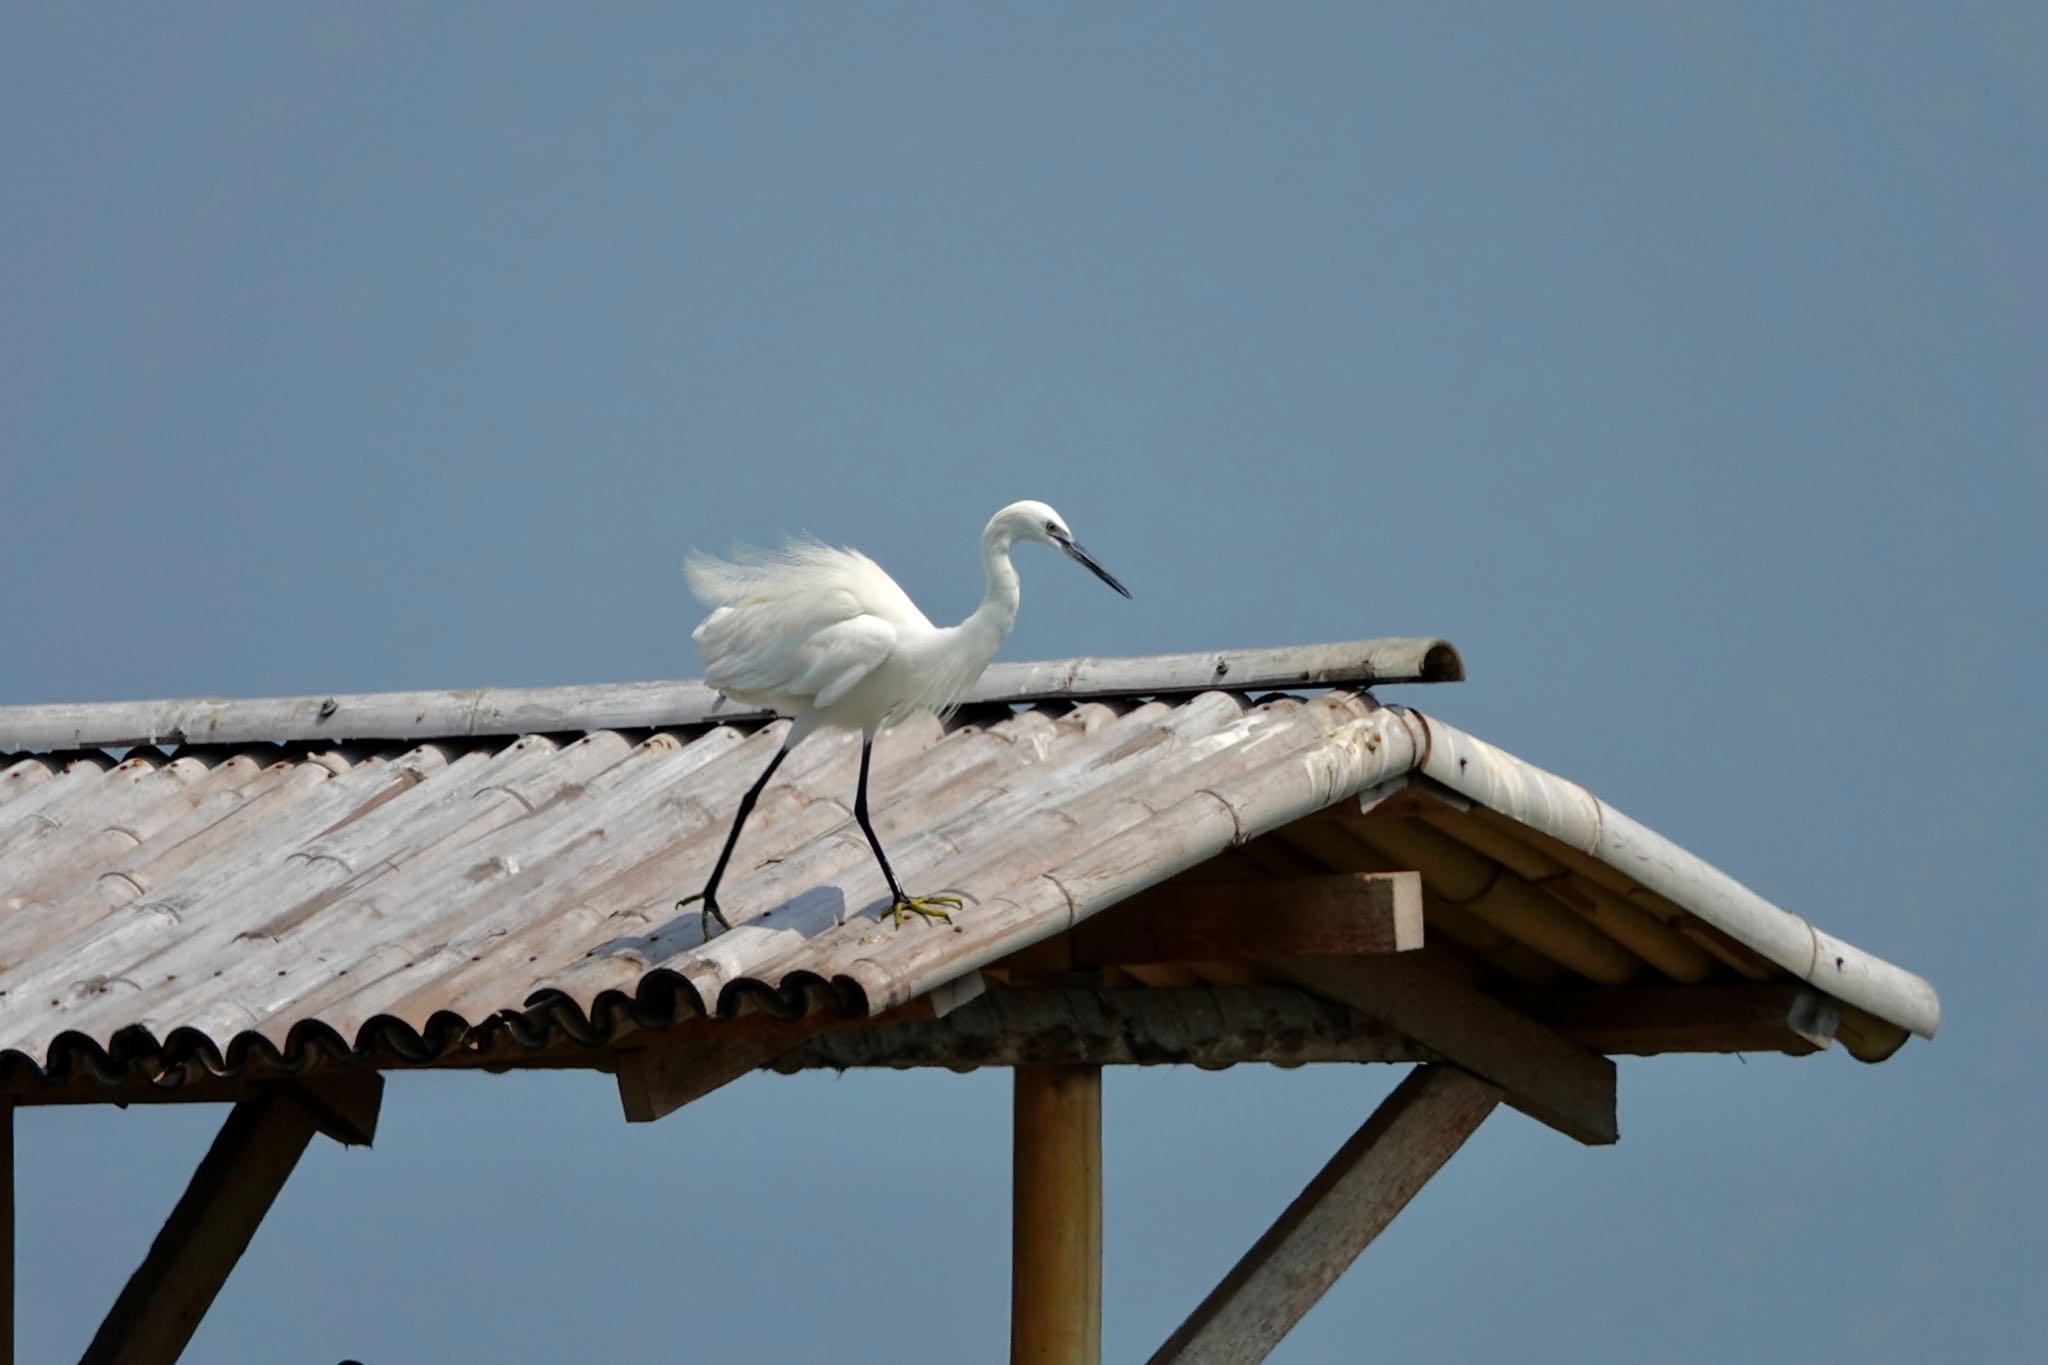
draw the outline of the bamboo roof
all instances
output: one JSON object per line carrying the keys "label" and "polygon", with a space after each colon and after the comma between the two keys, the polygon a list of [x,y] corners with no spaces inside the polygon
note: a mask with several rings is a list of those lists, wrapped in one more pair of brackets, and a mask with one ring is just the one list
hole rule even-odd
{"label": "bamboo roof", "polygon": [[[777,746],[786,721],[727,715],[685,683],[508,693],[0,708],[0,1087],[20,1097],[133,1098],[224,1078],[262,1079],[334,1066],[559,1065],[697,1015],[896,1017],[917,1001],[987,1034],[991,1061],[1016,1054],[1031,1019],[1079,1008],[1055,989],[1081,982],[1125,993],[1095,1021],[1108,1060],[1291,1061],[1430,1054],[1273,986],[1310,980],[1251,935],[1165,953],[1147,925],[1201,888],[1294,887],[1365,873],[1419,873],[1420,968],[1542,1018],[1600,1052],[1683,1050],[1683,1035],[1759,988],[1794,990],[1816,1047],[1832,1036],[1871,1061],[1938,1026],[1935,992],[1917,977],[1820,930],[1566,781],[1366,689],[1373,683],[1462,676],[1455,650],[1438,640],[1143,660],[1012,665],[946,727],[928,717],[886,731],[876,747],[872,813],[906,886],[964,897],[955,925],[887,924],[885,885],[850,814],[858,740],[823,732],[798,747],[762,796],[720,897],[735,928],[708,941],[675,899],[702,883],[740,796]],[[926,1022],[820,1038],[778,1065],[906,1064],[929,1052]],[[1188,1030],[1139,995],[1163,987],[1267,1023],[1199,1056],[1173,1050]],[[1318,695],[1253,695],[1273,686],[1329,687]],[[1032,952],[1065,944],[1051,971]]]}

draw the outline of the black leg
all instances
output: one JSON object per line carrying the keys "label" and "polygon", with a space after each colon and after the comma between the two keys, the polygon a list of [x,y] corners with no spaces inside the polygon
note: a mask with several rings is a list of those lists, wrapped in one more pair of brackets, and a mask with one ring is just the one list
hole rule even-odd
{"label": "black leg", "polygon": [[857,822],[863,831],[882,870],[893,897],[891,912],[895,924],[900,927],[904,910],[908,910],[928,921],[936,919],[950,922],[951,917],[945,910],[934,908],[939,905],[961,905],[961,897],[950,895],[937,895],[925,897],[910,897],[902,890],[889,863],[869,817],[867,798],[872,742],[872,737],[864,737],[854,811]]}
{"label": "black leg", "polygon": [[871,846],[895,900],[900,903],[908,899],[896,879],[870,820],[867,799],[872,743],[871,739],[864,737],[854,811],[855,817]]}
{"label": "black leg", "polygon": [[787,745],[777,750],[760,776],[740,801],[734,821],[704,891],[680,900],[675,904],[678,910],[695,901],[703,901],[704,907],[700,917],[704,919],[705,937],[709,937],[708,918],[715,918],[722,927],[729,929],[730,925],[717,905],[716,892],[739,837],[741,830],[762,792],[789,751]]}

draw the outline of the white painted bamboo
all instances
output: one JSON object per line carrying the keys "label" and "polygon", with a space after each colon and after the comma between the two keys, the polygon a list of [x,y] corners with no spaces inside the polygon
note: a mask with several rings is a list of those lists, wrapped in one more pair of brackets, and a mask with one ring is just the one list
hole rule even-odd
{"label": "white painted bamboo", "polygon": [[41,836],[0,856],[0,907],[17,906],[43,898],[52,882],[91,875],[104,861],[140,844],[187,808],[186,799],[203,791],[212,769],[196,758],[180,758],[160,765],[131,759],[106,775],[104,792],[59,825],[45,827]]}
{"label": "white painted bamboo", "polygon": [[0,808],[49,780],[53,773],[51,761],[42,758],[28,757],[13,761],[0,768]]}
{"label": "white painted bamboo", "polygon": [[480,750],[462,755],[444,770],[343,826],[296,846],[275,848],[263,875],[242,882],[225,902],[222,919],[246,926],[227,953],[201,940],[184,946],[184,966],[216,953],[227,963],[212,979],[200,979],[164,1006],[166,1016],[204,1019],[214,1001],[230,997],[269,1033],[280,1003],[317,991],[322,981],[344,976],[368,948],[406,939],[431,901],[382,889],[405,881],[427,852],[474,849],[482,838],[522,819],[528,811],[611,765],[630,747],[622,737],[608,731],[559,751],[551,740],[531,736],[496,753]]}
{"label": "white painted bamboo", "polygon": [[[1052,866],[1113,834],[1155,818],[1157,811],[1204,783],[1225,763],[1257,760],[1279,736],[1291,734],[1298,747],[1303,735],[1289,719],[1299,702],[1239,715],[1232,704],[1210,708],[1221,727],[1188,728],[1201,707],[1179,707],[1156,728],[1171,730],[1173,746],[1138,749],[1123,743],[1099,760],[1039,773],[992,801],[949,816],[916,821],[908,838],[884,837],[903,876],[963,894],[969,906],[955,920],[960,931],[979,914],[972,907],[1014,885],[1034,869]],[[801,963],[802,969],[835,978],[846,963],[872,957],[903,936],[873,932],[864,918],[850,922],[826,942],[808,944]],[[878,873],[864,860],[833,883],[848,905],[878,905],[884,893]],[[751,964],[748,976],[777,971],[800,964],[781,960]],[[1334,716],[1341,707],[1317,703],[1316,717]]]}
{"label": "white painted bamboo", "polygon": [[209,856],[233,848],[237,835],[261,821],[266,837],[295,819],[310,828],[340,812],[331,792],[336,775],[324,765],[286,764],[257,775],[257,794],[151,860],[141,858],[85,882],[74,883],[59,900],[0,922],[0,951],[14,951],[21,937],[20,953],[32,963],[10,974],[9,1003],[44,1000],[53,987],[122,979],[135,960],[122,955],[130,945],[166,942],[177,937],[185,911],[208,904],[212,895],[254,866],[251,860]]}
{"label": "white painted bamboo", "polygon": [[1776,906],[1711,865],[1563,779],[1514,758],[1442,722],[1417,716],[1430,736],[1423,771],[1455,791],[1581,851],[1695,915],[1826,994],[1924,1037],[1932,1037],[1939,1024],[1939,1002],[1931,986],[1919,977],[1826,934],[1795,914]]}
{"label": "white painted bamboo", "polygon": [[[731,704],[697,680],[536,688],[366,694],[239,700],[210,698],[0,707],[0,752],[182,743],[292,742],[349,739],[411,740],[621,728],[663,728],[759,718],[764,714]],[[1087,658],[993,665],[966,697],[967,704],[1184,694],[1224,687],[1245,692],[1380,683],[1462,680],[1463,666],[1453,645],[1438,639],[1385,639],[1333,644],[1113,659]]]}
{"label": "white painted bamboo", "polygon": [[[274,951],[258,943],[247,951],[249,962],[238,966],[250,986],[243,998],[261,1022],[256,1028],[276,1045],[313,1006],[329,1002],[325,1023],[350,1040],[368,1019],[435,978],[437,966],[469,959],[472,943],[486,942],[523,913],[522,891],[539,886],[595,849],[612,845],[612,824],[620,810],[642,810],[671,830],[679,808],[657,799],[664,784],[676,771],[698,771],[737,745],[713,743],[694,756],[662,735],[624,753],[620,736],[581,749],[578,762],[590,764],[571,818],[533,819],[514,801],[507,820],[471,837],[438,841],[398,867],[384,865],[292,930]],[[284,978],[262,973],[267,960],[294,965]],[[430,1006],[405,1022],[419,1026],[435,1011]]]}
{"label": "white painted bamboo", "polygon": [[[599,976],[612,988],[631,989],[643,973],[646,955],[633,941],[668,928],[694,936],[699,916],[691,909],[677,915],[673,905],[679,893],[699,887],[731,821],[729,803],[705,803],[702,827],[686,840],[652,841],[635,857],[618,859],[559,884],[559,906],[529,894],[526,900],[533,913],[500,944],[454,972],[432,989],[461,1000],[471,988],[496,994],[483,997],[494,1008],[503,1006],[502,968],[517,969],[520,951],[535,960],[531,967],[559,971],[565,963],[584,977]],[[814,847],[848,821],[858,749],[850,735],[826,735],[805,743],[781,769],[763,796],[726,884],[732,888],[745,865]],[[938,726],[929,723],[886,732],[876,761],[900,781],[941,783],[956,780],[959,755],[915,751],[915,743],[941,738]],[[965,733],[945,747],[997,754],[1014,747],[998,735]],[[744,780],[751,784],[765,758],[758,755],[745,765]],[[1042,717],[1014,720],[1026,731],[1045,724]],[[721,897],[731,915],[739,911],[730,893]],[[550,975],[546,984],[557,988],[563,983]]]}
{"label": "white painted bamboo", "polygon": [[[652,935],[643,950],[626,958],[589,959],[572,967],[557,984],[574,997],[585,1000],[599,988],[626,989],[648,965],[666,964],[685,975],[709,1003],[717,1000],[725,982],[740,978],[777,980],[776,961],[794,953],[817,967],[830,948],[813,941],[834,931],[853,909],[865,907],[882,893],[882,882],[862,833],[845,820],[825,839],[812,840],[789,858],[769,867],[756,866],[731,898],[736,928],[702,945],[694,915],[673,920],[666,931]],[[1184,707],[1151,706],[1072,736],[1051,752],[1054,761],[1038,761],[1036,750],[1010,752],[1002,766],[984,774],[984,792],[948,791],[948,805],[936,807],[915,781],[870,794],[878,829],[900,876],[917,883],[925,869],[928,850],[952,852],[937,811],[970,810],[983,828],[1002,830],[1011,841],[1020,838],[1015,825],[1003,823],[1006,812],[1027,810],[1060,792],[1069,796],[1115,783],[1122,766],[1172,743],[1174,735],[1198,733],[1239,713],[1234,702],[1202,698]],[[870,933],[874,921],[864,918],[850,928],[855,936]],[[921,830],[900,840],[906,816]],[[764,924],[761,909],[775,912]]]}
{"label": "white painted bamboo", "polygon": [[1570,872],[1564,865],[1500,825],[1436,803],[1421,803],[1416,809],[1417,817],[1439,833],[1506,866],[1535,889],[1555,899],[1671,979],[1682,982],[1702,982],[1717,973],[1717,959],[1650,912]]}
{"label": "white painted bamboo", "polygon": [[845,964],[844,974],[863,989],[871,1013],[894,1007],[967,970],[973,970],[1070,927],[1075,921],[1310,810],[1317,810],[1412,766],[1416,757],[1414,733],[1397,712],[1378,709],[1248,771],[1214,782],[1136,825],[982,903],[955,936],[922,935],[896,941],[892,950]]}
{"label": "white painted bamboo", "polygon": [[233,842],[238,829],[225,818],[241,806],[293,781],[324,783],[332,773],[316,767],[297,777],[302,765],[284,762],[264,766],[250,756],[239,755],[215,765],[205,790],[193,793],[193,803],[148,842],[93,869],[91,875],[70,879],[0,920],[0,961],[17,962],[61,951],[60,945],[106,916],[128,906],[151,889],[166,886]]}
{"label": "white painted bamboo", "polygon": [[[1515,981],[1533,985],[1558,984],[1567,977],[1566,969],[1553,959],[1508,936],[1472,912],[1432,891],[1426,897],[1426,919],[1432,941],[1449,941]],[[1413,870],[1366,842],[1367,817],[1334,810],[1284,826],[1273,835],[1275,841],[1312,853],[1321,865],[1336,871],[1380,871]]]}
{"label": "white painted bamboo", "polygon": [[94,755],[76,758],[65,763],[59,771],[0,810],[0,856],[12,847],[33,837],[53,822],[43,811],[62,807],[68,801],[97,790],[99,781],[110,764],[105,758]]}
{"label": "white painted bamboo", "polygon": [[1417,821],[1393,818],[1373,820],[1363,836],[1400,864],[1418,869],[1432,892],[1474,914],[1499,931],[1557,961],[1590,980],[1608,985],[1626,984],[1643,976],[1645,964],[1613,939],[1490,860]]}
{"label": "white painted bamboo", "polygon": [[[260,863],[214,869],[213,874],[167,894],[141,898],[104,916],[71,952],[45,952],[38,960],[41,970],[17,975],[25,998],[36,1005],[43,1046],[60,1031],[104,1038],[126,1026],[140,1026],[160,1036],[191,1019],[165,1018],[157,1010],[172,993],[219,984],[214,978],[240,959],[234,926],[221,924],[206,913],[207,886],[230,887],[236,879],[260,870]],[[326,806],[326,815],[334,814],[333,804],[304,802],[291,813],[297,815]],[[235,1005],[231,1017],[245,1023],[253,1017]],[[342,784],[330,776],[323,797]],[[193,950],[194,939],[212,948],[210,952]],[[180,965],[196,958],[197,966]]]}
{"label": "white painted bamboo", "polygon": [[[518,1002],[536,985],[598,947],[638,932],[641,909],[615,894],[619,879],[684,847],[715,847],[723,839],[730,816],[701,795],[707,787],[730,788],[732,799],[755,778],[780,737],[778,732],[753,737],[707,768],[694,757],[701,739],[631,783],[595,783],[571,820],[530,830],[508,830],[500,857],[486,876],[433,897],[438,911],[397,974],[359,987],[337,1006],[336,1023],[353,1028],[376,1012],[418,1023],[434,1010],[463,1007],[470,988],[486,989],[488,1011]],[[813,804],[794,788],[777,781],[763,797],[761,813],[793,812],[787,820],[765,820],[761,832],[770,837],[812,838],[843,817],[837,809]],[[848,737],[821,736],[812,756],[847,749]],[[685,883],[670,878],[663,888],[667,916]],[[801,780],[811,780],[794,756],[777,774],[795,767]],[[519,860],[516,869],[502,866],[506,857]]]}
{"label": "white painted bamboo", "polygon": [[1752,980],[1765,981],[1779,974],[1779,966],[1689,912],[1635,883],[1630,877],[1596,859],[1506,815],[1475,805],[1468,813],[1471,823],[1506,832],[1519,841],[1541,842],[1546,852],[1570,871],[1576,885],[1594,887],[1670,928],[1724,967]]}
{"label": "white painted bamboo", "polygon": [[[726,885],[738,929],[700,946],[694,912],[674,913],[674,897],[701,884],[741,793],[758,775],[780,732],[715,729],[687,744],[612,764],[593,756],[587,784],[567,752],[534,764],[530,780],[473,784],[474,767],[505,760],[503,745],[458,751],[453,766],[409,782],[389,763],[224,761],[158,806],[138,795],[152,783],[172,789],[171,767],[135,781],[95,760],[66,777],[39,763],[0,771],[50,774],[0,808],[0,826],[42,803],[58,818],[20,833],[14,863],[0,856],[0,897],[14,871],[33,869],[37,898],[0,913],[0,964],[22,964],[0,995],[0,1029],[41,1053],[60,1029],[105,1039],[124,1026],[198,1029],[220,1042],[249,1029],[282,1046],[293,1026],[317,1015],[349,1037],[373,1014],[390,1009],[417,1029],[442,1008],[475,1022],[548,987],[588,1007],[602,989],[634,990],[652,964],[680,969],[714,1006],[730,984],[810,973],[860,984],[876,1010],[994,960],[1158,880],[1407,771],[1427,744],[1429,775],[1476,808],[1446,821],[1477,833],[1465,856],[1538,873],[1556,892],[1513,883],[1602,940],[1657,925],[1753,976],[1814,970],[1820,990],[1861,973],[1867,1000],[1919,980],[1804,927],[1808,958],[1785,964],[1780,939],[1741,940],[1716,916],[1733,882],[1705,879],[1698,909],[1683,854],[1575,787],[1412,713],[1339,693],[1240,713],[1241,702],[1222,694],[1115,715],[1105,706],[1030,711],[943,737],[929,720],[887,733],[878,748],[872,804],[893,864],[914,892],[958,887],[971,897],[958,927],[875,924],[882,879],[849,812],[858,747],[847,736],[813,738],[779,770]],[[1842,1038],[1859,1056],[1883,1055],[1912,1021],[1848,1001]],[[1339,823],[1327,818],[1288,826],[1287,841],[1236,848],[1237,859],[1296,858],[1300,836]],[[1363,728],[1411,751],[1406,762],[1336,754]],[[1662,969],[1698,964],[1653,933],[1631,944]],[[1262,827],[1245,803],[1267,786],[1286,795]],[[595,756],[623,742],[603,733],[573,750]],[[1437,896],[1429,908],[1432,933],[1458,908]],[[1368,837],[1382,814],[1353,821]],[[1939,1010],[1926,990],[1927,1029]]]}
{"label": "white painted bamboo", "polygon": [[[140,893],[140,899],[108,916],[67,948],[42,952],[38,970],[25,975],[24,993],[47,998],[49,1009],[40,1012],[50,1033],[74,1029],[90,1036],[104,1036],[123,1023],[139,1023],[154,1030],[168,1026],[147,1008],[157,986],[176,969],[162,967],[163,960],[196,960],[211,965],[221,952],[232,953],[242,925],[220,922],[210,908],[231,896],[240,881],[263,876],[268,865],[263,859],[223,857],[202,864],[198,877]],[[260,818],[264,841],[294,842],[312,835],[374,799],[392,777],[393,763],[372,758],[338,772],[323,764],[299,763],[268,796],[275,798],[296,794],[297,799],[258,799],[240,807],[207,834],[231,847],[235,828]],[[428,748],[407,754],[399,764],[440,764],[440,751]],[[135,1002],[124,998],[130,991],[143,997],[143,1011],[138,1019]]]}

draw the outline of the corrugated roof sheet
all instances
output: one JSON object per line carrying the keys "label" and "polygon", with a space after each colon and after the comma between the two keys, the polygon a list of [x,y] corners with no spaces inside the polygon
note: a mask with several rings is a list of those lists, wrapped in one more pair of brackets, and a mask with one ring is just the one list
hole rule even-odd
{"label": "corrugated roof sheet", "polygon": [[[1309,699],[1209,692],[1174,701],[1057,703],[904,724],[878,741],[871,797],[877,827],[907,887],[965,896],[954,926],[878,921],[887,891],[849,811],[859,751],[854,736],[822,733],[798,747],[761,799],[720,897],[735,929],[704,943],[695,907],[677,915],[675,898],[700,887],[741,794],[777,746],[784,722],[424,743],[378,749],[188,747],[165,754],[76,752],[0,759],[0,1061],[11,1073],[167,1084],[188,1076],[298,1069],[328,1055],[413,1063],[610,1036],[627,1021],[659,1026],[688,1011],[735,1012],[751,997],[779,1013],[820,1006],[877,1013],[986,966],[1138,891],[1221,855],[1263,866],[1423,869],[1431,936],[1507,983],[1734,981],[1798,976],[1868,1016],[1861,1056],[1883,1056],[1910,1031],[1932,1035],[1939,1007],[1920,979],[1821,933],[1567,783],[1412,711],[1345,689]],[[1379,800],[1406,782],[1434,795],[1398,809]]]}

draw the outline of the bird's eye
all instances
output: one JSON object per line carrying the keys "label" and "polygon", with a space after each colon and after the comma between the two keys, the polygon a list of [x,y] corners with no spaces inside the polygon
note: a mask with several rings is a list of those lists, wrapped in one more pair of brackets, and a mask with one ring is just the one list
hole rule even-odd
{"label": "bird's eye", "polygon": [[1058,530],[1057,523],[1049,521],[1045,524],[1045,529],[1048,534],[1057,534]]}

